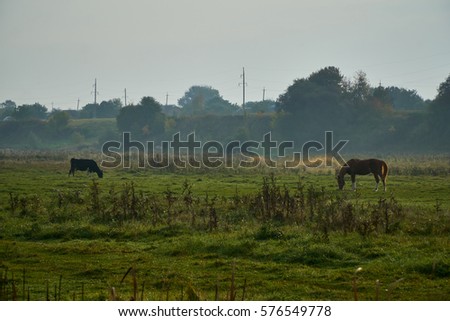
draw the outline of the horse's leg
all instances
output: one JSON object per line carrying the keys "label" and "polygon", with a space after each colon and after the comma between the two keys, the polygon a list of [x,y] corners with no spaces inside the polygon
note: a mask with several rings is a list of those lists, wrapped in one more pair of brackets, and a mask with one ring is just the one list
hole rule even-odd
{"label": "horse's leg", "polygon": [[385,193],[386,191],[386,177],[381,176],[382,181],[384,190]]}
{"label": "horse's leg", "polygon": [[376,187],[375,187],[374,191],[378,191],[379,180],[379,176],[378,173],[373,173],[376,183]]}
{"label": "horse's leg", "polygon": [[352,188],[355,192],[356,190],[356,176],[355,174],[351,174]]}

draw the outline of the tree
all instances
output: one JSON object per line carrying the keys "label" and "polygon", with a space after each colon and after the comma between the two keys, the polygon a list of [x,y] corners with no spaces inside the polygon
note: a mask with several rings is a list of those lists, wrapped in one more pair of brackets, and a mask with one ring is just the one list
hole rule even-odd
{"label": "tree", "polygon": [[343,77],[340,73],[339,69],[335,67],[327,67],[311,74],[308,78],[298,79],[289,87],[285,93],[280,96],[277,102],[277,110],[287,112],[296,115],[314,115],[322,114],[337,108],[342,104],[344,96]]}
{"label": "tree", "polygon": [[251,113],[268,113],[273,112],[275,108],[276,102],[272,100],[263,100],[265,101],[247,102],[246,105],[246,109]]}
{"label": "tree", "polygon": [[16,104],[14,101],[10,100],[6,100],[6,101],[0,104],[0,120],[8,116],[12,116],[14,113],[16,109]]}
{"label": "tree", "polygon": [[119,112],[123,105],[122,104],[121,100],[118,98],[114,99],[112,99],[108,101],[102,101],[99,106],[98,108],[97,117],[100,118],[111,118],[116,117],[119,113]]}
{"label": "tree", "polygon": [[207,102],[205,109],[205,113],[207,114],[222,115],[230,115],[237,112],[239,109],[238,105],[232,104],[229,101],[225,100],[221,97],[215,97]]}
{"label": "tree", "polygon": [[117,125],[120,131],[126,132],[130,132],[140,137],[147,137],[162,134],[164,131],[165,116],[161,113],[161,106],[153,97],[143,97],[138,105],[129,105],[121,109],[117,117]]}
{"label": "tree", "polygon": [[47,108],[39,103],[36,103],[32,105],[22,105],[17,108],[13,115],[16,119],[21,120],[43,119],[47,118]]}
{"label": "tree", "polygon": [[441,146],[450,146],[448,139],[450,135],[450,128],[448,125],[450,121],[450,74],[446,80],[439,85],[438,92],[436,98],[432,102],[430,106],[430,129],[434,134],[436,139],[435,143],[441,144]]}
{"label": "tree", "polygon": [[55,134],[59,134],[65,129],[66,129],[69,122],[70,117],[69,114],[65,111],[61,111],[57,110],[59,111],[54,111],[49,118],[48,123],[48,124],[51,129]]}
{"label": "tree", "polygon": [[179,105],[184,108],[195,102],[196,99],[201,98],[202,101],[207,101],[216,97],[220,97],[219,91],[208,86],[192,86],[185,92],[184,96],[179,99],[178,102]]}
{"label": "tree", "polygon": [[6,100],[6,101],[0,104],[0,107],[6,109],[10,109],[14,110],[17,107],[15,102],[11,100]]}
{"label": "tree", "polygon": [[100,105],[91,103],[82,107],[81,111],[80,112],[80,118],[96,118],[98,113],[99,106]]}
{"label": "tree", "polygon": [[341,85],[343,78],[338,68],[333,66],[329,66],[331,67],[326,67],[318,71],[311,74],[308,79],[309,81],[318,85],[318,86],[339,92],[341,91]]}
{"label": "tree", "polygon": [[334,130],[344,128],[349,121],[352,115],[346,112],[348,108],[346,101],[346,84],[338,68],[334,67],[327,67],[311,74],[308,78],[296,79],[292,85],[288,87],[285,93],[278,98],[276,108],[278,112],[283,112],[276,118],[275,126],[284,137],[291,139],[302,141],[323,135],[324,130]]}
{"label": "tree", "polygon": [[441,106],[446,106],[443,108],[449,108],[450,110],[450,74],[445,81],[439,85],[438,92],[438,93],[435,99],[435,104],[437,104]]}
{"label": "tree", "polygon": [[239,107],[222,98],[218,90],[208,86],[192,86],[185,92],[184,96],[179,99],[178,103],[182,108],[181,110],[183,115],[202,115],[206,114],[227,115],[231,114],[237,111]]}
{"label": "tree", "polygon": [[368,81],[366,73],[362,71],[358,71],[354,77],[354,81],[351,85],[350,90],[350,96],[352,101],[354,105],[360,107],[366,103],[369,99],[371,95],[371,89],[369,81]]}
{"label": "tree", "polygon": [[410,90],[393,86],[385,88],[391,100],[394,109],[410,110],[415,109],[422,109],[425,107],[425,103],[423,99],[418,95],[416,90]]}
{"label": "tree", "polygon": [[123,105],[120,99],[116,98],[107,101],[103,101],[99,104],[93,104],[91,103],[84,106],[80,112],[80,118],[112,118],[118,116],[119,112]]}
{"label": "tree", "polygon": [[385,111],[387,110],[391,111],[393,106],[391,94],[390,96],[388,89],[381,86],[378,86],[378,87],[374,89],[372,95],[372,99],[371,99],[373,107],[379,111],[383,110]]}

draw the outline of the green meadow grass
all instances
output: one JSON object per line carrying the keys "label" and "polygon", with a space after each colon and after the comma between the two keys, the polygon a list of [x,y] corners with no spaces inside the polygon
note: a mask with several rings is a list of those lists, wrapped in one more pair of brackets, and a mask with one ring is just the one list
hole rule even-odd
{"label": "green meadow grass", "polygon": [[[445,163],[437,163],[431,168],[415,165],[412,158],[393,168],[388,180],[388,192],[373,192],[374,181],[372,176],[357,177],[358,192],[351,191],[349,181],[344,191],[337,191],[334,171],[270,170],[261,168],[252,170],[154,170],[124,169],[106,170],[103,180],[79,171],[75,177],[68,177],[68,162],[56,160],[8,159],[1,162],[0,227],[0,300],[106,300],[110,299],[179,300],[355,300],[450,300],[450,294],[450,175]],[[364,228],[364,215],[369,215],[385,202],[393,221],[388,232],[382,230],[334,229],[320,217],[310,220],[258,216],[252,207],[265,207],[257,202],[264,189],[263,180],[270,178],[272,173],[276,184],[275,189],[293,194],[299,190],[321,202],[325,213],[334,200],[354,205],[355,218]],[[134,196],[151,204],[141,216],[123,218],[115,212],[106,218],[105,213],[117,204],[130,214]],[[94,200],[91,193],[98,193],[98,205]],[[397,209],[402,213],[397,219],[393,214]]]}

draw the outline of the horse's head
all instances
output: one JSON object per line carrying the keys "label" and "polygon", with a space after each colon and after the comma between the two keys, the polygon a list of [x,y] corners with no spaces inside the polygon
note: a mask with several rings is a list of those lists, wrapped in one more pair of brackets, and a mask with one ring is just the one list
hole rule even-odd
{"label": "horse's head", "polygon": [[344,176],[347,172],[348,168],[348,166],[343,166],[339,172],[340,173],[337,173],[336,177],[338,184],[339,189],[342,190],[345,184]]}
{"label": "horse's head", "polygon": [[345,184],[345,180],[344,180],[343,176],[339,175],[337,175],[336,179],[337,177],[337,180],[339,189],[342,190]]}

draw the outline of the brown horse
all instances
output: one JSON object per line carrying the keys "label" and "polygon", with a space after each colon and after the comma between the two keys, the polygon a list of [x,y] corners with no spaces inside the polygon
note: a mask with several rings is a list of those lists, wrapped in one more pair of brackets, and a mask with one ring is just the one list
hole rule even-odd
{"label": "brown horse", "polygon": [[386,163],[382,160],[376,159],[368,159],[364,160],[354,159],[350,159],[340,170],[337,176],[338,185],[340,190],[342,190],[345,184],[344,175],[348,173],[351,177],[353,190],[357,190],[356,189],[355,175],[366,175],[372,173],[374,176],[376,183],[375,191],[378,191],[378,188],[380,177],[383,184],[384,190],[386,192],[386,179],[388,172],[388,167]]}

